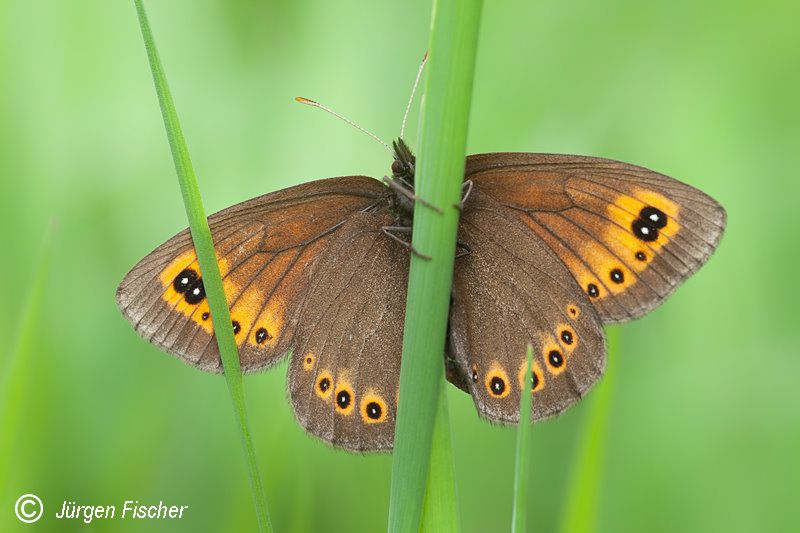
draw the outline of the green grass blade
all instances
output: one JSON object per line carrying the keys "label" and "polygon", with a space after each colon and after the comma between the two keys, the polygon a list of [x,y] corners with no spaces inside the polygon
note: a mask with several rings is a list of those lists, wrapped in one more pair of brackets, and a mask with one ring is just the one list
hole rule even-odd
{"label": "green grass blade", "polygon": [[453,206],[459,202],[464,169],[467,128],[470,107],[481,5],[481,0],[434,0],[428,69],[421,109],[419,145],[416,173],[417,195],[442,209],[442,214],[417,201],[414,216],[413,246],[422,253],[433,257],[428,261],[412,255],[409,280],[395,445],[392,469],[388,529],[393,532],[419,531],[439,392],[443,378],[442,354],[444,350],[459,211]]}
{"label": "green grass blade", "polygon": [[52,254],[52,243],[55,224],[51,222],[45,233],[41,246],[38,259],[35,263],[33,280],[26,299],[23,305],[19,330],[14,344],[3,350],[3,371],[0,375],[0,494],[4,494],[7,486],[9,471],[9,461],[13,454],[13,440],[18,435],[20,408],[25,402],[23,388],[29,368],[28,361],[31,355],[31,349],[38,326],[41,322],[41,313],[50,269]]}
{"label": "green grass blade", "polygon": [[586,533],[596,530],[596,522],[598,514],[598,499],[606,447],[607,421],[610,408],[613,389],[614,373],[613,363],[619,351],[620,334],[618,327],[608,327],[607,332],[609,361],[607,369],[604,377],[590,397],[592,404],[587,416],[586,424],[574,466],[567,499],[561,522],[563,533]]}
{"label": "green grass blade", "polygon": [[244,451],[259,528],[262,532],[271,530],[266,498],[257,465],[256,457],[247,421],[244,393],[238,352],[234,340],[229,309],[223,287],[212,239],[195,174],[164,72],[156,48],[142,1],[134,0],[147,53],[183,198],[184,203],[209,305],[229,391]]}
{"label": "green grass blade", "polygon": [[421,531],[440,532],[456,532],[460,530],[455,484],[454,468],[451,450],[452,446],[450,434],[446,387],[443,382],[440,390],[432,443],[429,472],[427,480]]}
{"label": "green grass blade", "polygon": [[532,392],[530,381],[533,353],[532,344],[527,347],[527,356],[526,370],[524,374],[522,392],[520,400],[520,419],[517,432],[515,477],[514,482],[514,494],[512,518],[512,532],[517,533],[524,532],[527,518],[527,491],[529,483],[530,434],[531,430],[531,396]]}

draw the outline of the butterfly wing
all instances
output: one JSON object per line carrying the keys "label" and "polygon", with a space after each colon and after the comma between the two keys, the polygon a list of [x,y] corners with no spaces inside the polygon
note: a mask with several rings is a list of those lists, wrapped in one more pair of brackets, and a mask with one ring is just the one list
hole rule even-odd
{"label": "butterfly wing", "polygon": [[[262,196],[228,208],[208,217],[228,303],[243,370],[252,371],[267,367],[279,360],[290,346],[297,326],[297,316],[316,262],[349,219],[385,203],[385,186],[363,175],[315,181]],[[117,303],[123,314],[143,337],[168,352],[203,370],[218,372],[222,369],[200,271],[189,231],[185,230],[163,244],[139,262],[125,277],[117,289]]]}
{"label": "butterfly wing", "polygon": [[717,247],[725,227],[726,215],[724,209],[706,194],[676,180],[641,167],[606,159],[567,155],[519,153],[497,153],[470,156],[467,160],[466,179],[473,180],[475,188],[491,196],[509,209],[553,250],[568,268],[605,322],[623,322],[643,315],[658,305],[679,285],[705,262]]}
{"label": "butterfly wing", "polygon": [[381,232],[381,226],[392,225],[393,219],[386,210],[374,213],[361,213],[345,223],[316,271],[302,312],[288,374],[290,398],[296,418],[307,431],[336,446],[356,451],[390,449],[393,443],[409,263],[409,254],[402,246]]}
{"label": "butterfly wing", "polygon": [[[603,373],[606,360],[602,327],[597,313],[565,265],[539,236],[531,231],[506,207],[480,191],[474,191],[462,215],[458,238],[470,252],[456,259],[450,321],[449,350],[461,372],[448,372],[448,376],[466,376],[469,390],[481,415],[495,422],[513,423],[518,421],[521,386],[532,386],[532,420],[555,416],[580,399]],[[525,375],[527,344],[534,346],[533,374],[527,380]]]}

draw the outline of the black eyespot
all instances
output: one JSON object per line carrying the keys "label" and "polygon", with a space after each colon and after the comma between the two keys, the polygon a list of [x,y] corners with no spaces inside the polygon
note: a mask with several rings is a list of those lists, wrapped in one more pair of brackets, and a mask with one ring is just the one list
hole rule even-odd
{"label": "black eyespot", "polygon": [[641,251],[637,251],[635,255],[635,258],[640,261],[645,261],[646,259],[647,258],[645,253]]}
{"label": "black eyespot", "polygon": [[471,375],[473,383],[477,383],[478,379],[478,374],[477,369],[473,364],[472,371],[472,375]]}
{"label": "black eyespot", "polygon": [[494,376],[490,382],[490,388],[493,394],[497,396],[502,395],[505,390],[506,386],[504,380],[498,376]]}
{"label": "black eyespot", "polygon": [[391,168],[392,172],[394,175],[398,175],[402,173],[404,169],[404,166],[402,162],[398,160],[394,160],[392,163]]}
{"label": "black eyespot", "polygon": [[532,372],[531,379],[531,384],[532,390],[535,390],[539,383],[539,378],[536,372]]}
{"label": "black eyespot", "polygon": [[181,293],[185,293],[194,283],[198,278],[197,272],[192,269],[183,269],[175,278],[173,282],[173,287],[176,292]]}
{"label": "black eyespot", "polygon": [[196,304],[202,301],[205,297],[205,292],[203,283],[202,278],[199,278],[185,291],[184,296],[185,301],[190,304]]}
{"label": "black eyespot", "polygon": [[558,368],[562,366],[564,361],[562,354],[557,350],[551,350],[548,354],[548,359],[550,363],[553,367]]}
{"label": "black eyespot", "polygon": [[634,235],[643,241],[648,242],[655,241],[658,237],[658,230],[646,220],[640,218],[633,221],[632,228]]}
{"label": "black eyespot", "polygon": [[205,313],[202,313],[201,317],[203,321],[207,320],[210,316],[211,315],[207,312],[203,312]]}
{"label": "black eyespot", "polygon": [[654,227],[660,229],[667,225],[667,216],[663,211],[651,206],[646,206],[640,212],[640,219],[645,221]]}
{"label": "black eyespot", "polygon": [[560,335],[562,340],[565,344],[570,345],[573,343],[573,337],[572,333],[568,330],[563,330]]}
{"label": "black eyespot", "polygon": [[241,326],[240,326],[239,322],[234,320],[233,322],[232,320],[232,326],[234,335],[238,334],[241,330]]}
{"label": "black eyespot", "polygon": [[597,286],[593,283],[589,283],[587,287],[587,293],[588,293],[590,297],[597,297],[599,294],[599,290]]}
{"label": "black eyespot", "polygon": [[613,269],[610,273],[610,278],[614,283],[619,284],[623,283],[624,281],[624,275],[621,269]]}
{"label": "black eyespot", "polygon": [[325,377],[324,377],[319,381],[318,386],[320,390],[320,391],[325,392],[330,388],[330,382],[329,378]]}
{"label": "black eyespot", "polygon": [[366,407],[366,411],[367,417],[373,420],[377,420],[381,418],[382,410],[381,405],[376,402],[369,402]]}
{"label": "black eyespot", "polygon": [[338,406],[342,409],[346,409],[349,405],[351,401],[351,397],[350,393],[346,390],[341,390],[336,396],[336,401]]}
{"label": "black eyespot", "polygon": [[256,332],[255,337],[257,344],[263,344],[267,340],[273,339],[272,337],[265,328],[261,327]]}

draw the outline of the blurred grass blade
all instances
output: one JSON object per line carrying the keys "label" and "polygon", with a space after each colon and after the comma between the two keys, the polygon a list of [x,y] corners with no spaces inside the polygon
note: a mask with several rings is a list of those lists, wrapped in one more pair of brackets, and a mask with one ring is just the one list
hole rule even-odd
{"label": "blurred grass blade", "polygon": [[481,0],[434,0],[427,77],[422,98],[418,156],[416,170],[416,194],[443,210],[438,212],[417,201],[415,208],[412,243],[416,250],[433,258],[427,261],[412,254],[410,267],[394,456],[393,456],[388,529],[392,532],[419,531],[431,455],[431,448],[438,396],[443,385],[443,354],[445,343],[459,212],[454,206],[459,202],[465,162],[466,139],[474,72],[481,4]]}
{"label": "blurred grass blade", "polygon": [[614,361],[619,352],[620,331],[618,326],[607,327],[608,363],[605,375],[589,398],[592,402],[574,465],[567,500],[561,522],[563,533],[583,533],[595,531],[598,512],[600,488],[606,445],[607,423],[613,389],[614,375]]}
{"label": "blurred grass blade", "polygon": [[134,0],[151,69],[179,182],[206,293],[231,399],[244,451],[260,531],[271,531],[266,499],[257,465],[256,457],[247,421],[244,394],[238,353],[234,340],[229,309],[224,292],[211,234],[205,214],[197,181],[165,76],[155,45],[144,8],[142,0]]}
{"label": "blurred grass blade", "polygon": [[528,385],[530,381],[533,353],[533,347],[529,343],[526,354],[527,360],[523,381],[520,402],[520,413],[517,434],[514,488],[514,496],[512,518],[512,533],[521,533],[525,531],[527,515],[527,491],[529,483],[530,434],[531,430],[531,404],[532,386]]}
{"label": "blurred grass blade", "polygon": [[55,224],[52,220],[45,232],[35,266],[33,279],[25,301],[20,307],[22,311],[18,334],[14,343],[2,350],[3,360],[3,370],[0,376],[0,494],[4,494],[7,486],[9,471],[9,461],[13,453],[13,440],[18,435],[20,410],[24,404],[23,389],[29,369],[29,361],[35,333],[41,322],[42,307],[52,259],[52,243]]}
{"label": "blurred grass blade", "polygon": [[446,384],[442,382],[440,388],[438,405],[433,435],[429,470],[426,488],[421,531],[429,532],[455,532],[460,531],[457,500],[455,486],[454,468],[451,450],[451,440],[447,402],[447,395]]}

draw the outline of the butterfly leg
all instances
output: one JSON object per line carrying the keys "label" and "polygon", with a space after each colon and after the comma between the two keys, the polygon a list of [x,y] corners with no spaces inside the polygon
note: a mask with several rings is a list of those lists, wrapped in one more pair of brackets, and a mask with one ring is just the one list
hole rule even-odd
{"label": "butterfly leg", "polygon": [[411,243],[404,240],[399,237],[392,232],[407,234],[411,234],[413,228],[404,226],[383,226],[381,229],[384,234],[401,244],[403,246],[416,256],[426,260],[431,260],[430,256],[421,253],[414,248]]}
{"label": "butterfly leg", "polygon": [[469,245],[459,240],[456,245],[456,250],[457,250],[456,254],[455,259],[469,255],[472,251]]}
{"label": "butterfly leg", "polygon": [[464,206],[471,193],[473,189],[473,180],[466,180],[462,185],[462,198],[460,203],[454,205],[459,211],[463,211]]}
{"label": "butterfly leg", "polygon": [[395,191],[401,194],[413,202],[419,201],[422,205],[432,209],[438,213],[442,214],[443,210],[416,195],[408,186],[404,186],[394,179],[384,176],[383,181],[391,188]]}

